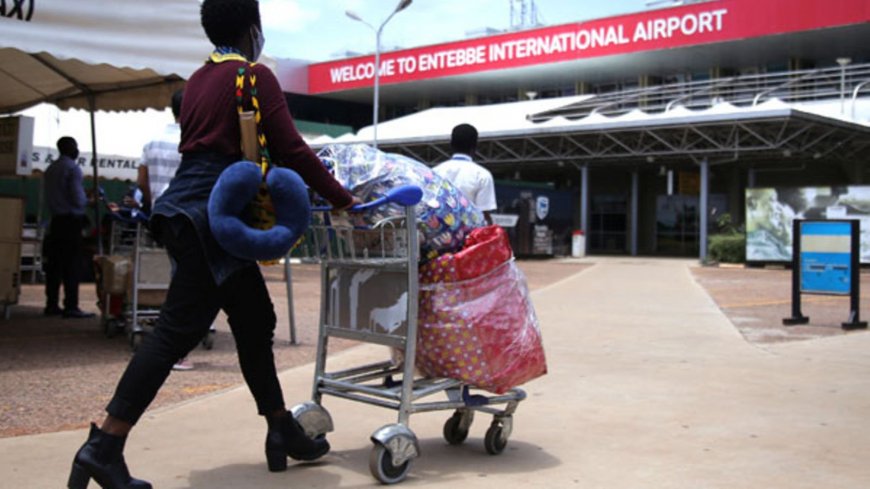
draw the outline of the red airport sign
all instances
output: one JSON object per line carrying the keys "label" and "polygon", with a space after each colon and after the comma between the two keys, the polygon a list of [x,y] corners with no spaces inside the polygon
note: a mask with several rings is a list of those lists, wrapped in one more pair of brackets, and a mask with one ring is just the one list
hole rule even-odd
{"label": "red airport sign", "polygon": [[[385,53],[381,57],[380,84],[400,83],[582,59],[707,44],[870,22],[870,3],[866,0],[721,0],[584,22],[542,28]],[[309,93],[318,94],[372,86],[374,77],[374,55],[311,64],[308,69]]]}

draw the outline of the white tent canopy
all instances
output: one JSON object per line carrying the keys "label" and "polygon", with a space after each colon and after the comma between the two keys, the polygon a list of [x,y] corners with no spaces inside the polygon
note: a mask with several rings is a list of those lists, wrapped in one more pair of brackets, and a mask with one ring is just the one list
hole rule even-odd
{"label": "white tent canopy", "polygon": [[166,106],[171,94],[205,60],[211,48],[202,31],[199,19],[199,2],[195,0],[104,0],[73,2],[68,0],[24,0],[20,2],[3,2],[5,9],[0,21],[0,113],[9,113],[43,102],[51,102],[62,108],[82,108],[94,110],[131,110]]}
{"label": "white tent canopy", "polygon": [[[201,29],[198,0],[95,0],[85,1],[53,0],[17,0],[13,2],[0,2],[0,114],[12,113],[43,102],[53,103],[62,108],[85,108],[91,112],[92,163],[94,186],[99,178],[94,111],[99,110],[134,110],[167,106],[173,91],[181,87],[184,80],[203,63],[211,49]],[[99,207],[95,207],[98,235],[100,231]],[[98,249],[102,253],[102,242],[98,239]]]}

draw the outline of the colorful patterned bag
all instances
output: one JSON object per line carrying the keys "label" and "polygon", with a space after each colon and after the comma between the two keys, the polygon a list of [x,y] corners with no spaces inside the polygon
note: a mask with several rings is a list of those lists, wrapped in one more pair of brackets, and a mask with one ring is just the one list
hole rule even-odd
{"label": "colorful patterned bag", "polygon": [[497,225],[472,231],[463,250],[455,254],[443,255],[420,268],[420,303],[416,366],[427,376],[455,378],[475,387],[500,393],[545,374],[547,369],[540,330],[524,277],[513,260],[506,233]]}
{"label": "colorful patterned bag", "polygon": [[[405,185],[415,185],[423,189],[423,200],[415,207],[420,235],[421,261],[427,261],[436,257],[441,253],[459,250],[469,233],[474,229],[485,225],[483,214],[449,181],[440,177],[424,164],[402,155],[382,152],[363,144],[346,145],[334,144],[323,148],[318,155],[340,183],[363,202],[382,197],[390,189]],[[355,225],[371,225],[384,219],[404,216],[405,209],[395,203],[351,215]]]}

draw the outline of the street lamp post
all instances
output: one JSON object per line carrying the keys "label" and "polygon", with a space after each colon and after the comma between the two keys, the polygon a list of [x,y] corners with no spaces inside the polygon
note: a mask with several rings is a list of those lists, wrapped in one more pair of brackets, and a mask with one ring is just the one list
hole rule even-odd
{"label": "street lamp post", "polygon": [[377,129],[379,117],[379,105],[380,65],[381,35],[385,26],[395,15],[409,6],[413,0],[400,0],[397,6],[391,14],[381,24],[377,29],[354,12],[350,10],[345,12],[348,17],[365,25],[372,29],[376,34],[375,65],[374,72],[373,105],[373,145],[376,150],[378,145]]}
{"label": "street lamp post", "polygon": [[841,85],[840,89],[841,93],[841,114],[845,114],[845,97],[846,87],[845,74],[846,66],[851,62],[851,58],[846,57],[836,58],[836,62],[840,65],[841,69]]}

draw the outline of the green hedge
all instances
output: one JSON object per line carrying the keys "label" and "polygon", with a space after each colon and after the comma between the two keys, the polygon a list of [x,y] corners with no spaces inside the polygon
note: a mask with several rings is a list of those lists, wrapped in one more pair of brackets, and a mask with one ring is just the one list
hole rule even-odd
{"label": "green hedge", "polygon": [[725,263],[745,263],[745,257],[746,243],[745,234],[732,234],[710,235],[708,251],[708,258],[713,261]]}

